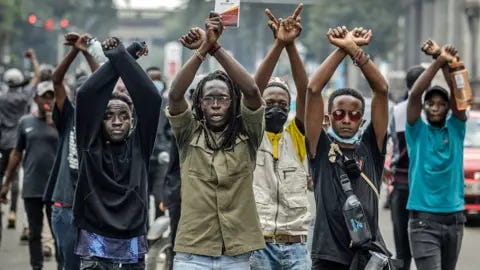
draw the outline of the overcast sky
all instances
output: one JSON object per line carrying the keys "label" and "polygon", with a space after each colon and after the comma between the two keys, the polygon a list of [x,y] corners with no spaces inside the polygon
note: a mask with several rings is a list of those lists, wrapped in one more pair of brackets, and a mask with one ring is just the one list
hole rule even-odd
{"label": "overcast sky", "polygon": [[180,4],[181,0],[114,0],[114,1],[118,7],[123,8],[129,7],[136,8],[156,8],[161,7],[174,8],[178,6]]}

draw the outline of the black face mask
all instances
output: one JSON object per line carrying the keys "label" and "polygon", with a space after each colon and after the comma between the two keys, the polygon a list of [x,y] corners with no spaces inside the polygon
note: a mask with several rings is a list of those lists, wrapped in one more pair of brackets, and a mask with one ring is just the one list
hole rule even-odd
{"label": "black face mask", "polygon": [[266,131],[274,133],[278,133],[282,131],[284,125],[288,117],[288,111],[287,109],[283,109],[278,106],[270,106],[265,109],[265,111]]}

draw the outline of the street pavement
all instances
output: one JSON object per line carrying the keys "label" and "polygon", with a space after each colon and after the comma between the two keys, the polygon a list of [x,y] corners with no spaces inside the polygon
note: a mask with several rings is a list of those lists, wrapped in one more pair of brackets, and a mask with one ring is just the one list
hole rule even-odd
{"label": "street pavement", "polygon": [[[19,204],[20,213],[17,222],[17,229],[13,230],[8,230],[3,227],[3,237],[0,249],[0,270],[26,270],[31,269],[29,266],[29,260],[28,245],[22,245],[19,240],[23,215],[23,204],[20,199]],[[480,222],[477,221],[476,224],[468,226],[465,229],[462,248],[457,266],[457,270],[476,270],[480,269],[480,258],[479,254],[480,246]],[[393,232],[390,216],[390,211],[382,208],[380,211],[380,227],[385,240],[390,250],[394,251]],[[44,270],[56,270],[56,264],[53,258],[45,262]],[[3,224],[6,224],[5,215],[3,215],[4,220]],[[414,265],[411,270],[415,270]],[[5,205],[2,209],[6,210]],[[385,194],[385,190],[381,193]]]}

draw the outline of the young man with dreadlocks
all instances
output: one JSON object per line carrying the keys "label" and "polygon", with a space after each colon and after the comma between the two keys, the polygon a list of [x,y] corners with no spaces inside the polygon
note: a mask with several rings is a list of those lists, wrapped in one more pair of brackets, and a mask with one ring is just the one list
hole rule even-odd
{"label": "young man with dreadlocks", "polygon": [[[259,67],[255,75],[255,79],[266,103],[265,116],[266,130],[263,137],[262,143],[257,154],[256,167],[254,173],[254,191],[257,209],[266,245],[266,249],[255,251],[250,258],[251,269],[260,270],[288,269],[301,270],[310,269],[311,265],[306,243],[311,217],[309,210],[307,192],[307,165],[305,141],[303,131],[303,126],[305,107],[305,94],[308,82],[308,78],[299,54],[295,45],[295,40],[301,32],[301,26],[299,17],[302,7],[301,3],[292,15],[286,19],[278,21],[267,8],[266,13],[269,18],[269,25],[273,32],[275,40],[273,46]],[[288,86],[279,80],[273,80],[269,81],[280,55],[284,48],[289,56],[293,77],[297,90],[297,96],[296,117],[288,123],[287,122],[291,99]]]}
{"label": "young man with dreadlocks", "polygon": [[[105,54],[108,59],[78,90],[76,112],[76,133],[79,163],[77,186],[75,192],[73,207],[74,221],[79,229],[76,252],[81,258],[81,269],[144,269],[144,256],[146,252],[147,206],[147,189],[149,160],[154,144],[161,104],[161,96],[153,83],[118,39],[109,37],[102,45]],[[112,92],[120,76],[132,97],[118,91]],[[146,48],[139,43],[134,43],[134,55],[139,56],[145,53]],[[135,106],[135,115],[133,115],[133,106]]]}
{"label": "young man with dreadlocks", "polygon": [[[217,42],[223,31],[222,19],[218,14],[212,13],[206,21],[207,34],[199,28],[194,28],[180,39],[184,46],[196,50],[194,55],[186,62],[172,83],[167,112],[178,145],[181,171],[181,215],[176,238],[175,249],[174,269],[249,269],[250,251],[265,248],[256,210],[252,185],[255,165],[256,152],[261,142],[264,129],[264,111],[260,92],[254,80],[241,65],[224,50],[220,46]],[[183,96],[208,52],[222,65],[226,72],[215,71],[201,80],[194,91],[192,110]]]}
{"label": "young man with dreadlocks", "polygon": [[[417,269],[422,270],[454,270],[456,265],[462,242],[465,218],[464,213],[464,180],[463,155],[467,116],[465,110],[459,110],[455,101],[455,93],[448,63],[457,60],[457,50],[452,45],[446,45],[441,48],[433,41],[429,40],[423,44],[422,50],[435,59],[417,80],[408,99],[407,112],[407,122],[405,134],[410,159],[409,170],[409,187],[410,191],[407,206],[410,213],[408,224],[408,230],[411,250]],[[436,74],[441,68],[451,93],[450,99],[447,90],[439,86],[430,87],[431,82]],[[426,121],[421,118],[422,109],[425,113]]]}
{"label": "young man with dreadlocks", "polygon": [[[370,227],[371,234],[367,243],[378,241],[383,245],[378,227],[378,190],[380,186],[385,154],[386,134],[388,123],[388,84],[371,59],[359,46],[369,44],[372,32],[357,28],[350,32],[344,26],[328,30],[327,36],[330,42],[338,48],[330,54],[312,76],[307,89],[306,102],[306,134],[308,145],[310,166],[314,183],[316,203],[316,217],[312,253],[312,269],[364,269],[369,256],[368,251],[363,246],[351,246],[353,230],[348,229],[353,220],[356,229]],[[324,106],[322,91],[341,62],[347,55],[351,56],[353,61],[361,70],[372,90],[371,124],[366,127],[362,136],[363,115],[365,111],[365,100],[358,91],[349,88],[339,89],[333,92],[328,101],[328,119],[331,125],[326,132],[318,125],[324,121]],[[353,192],[358,198],[364,211],[362,223],[355,219],[346,221],[349,212],[343,211],[346,200]],[[351,187],[343,187],[347,176]]]}

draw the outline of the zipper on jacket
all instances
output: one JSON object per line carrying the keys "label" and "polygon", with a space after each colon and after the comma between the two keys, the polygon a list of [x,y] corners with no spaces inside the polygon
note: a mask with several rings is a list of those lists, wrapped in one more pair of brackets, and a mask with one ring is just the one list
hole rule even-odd
{"label": "zipper on jacket", "polygon": [[279,187],[280,176],[278,172],[278,159],[274,159],[274,167],[276,182],[276,196],[277,194],[275,218],[274,234],[273,232],[274,236],[275,236],[277,232],[277,222],[279,210],[279,206],[280,202],[279,195],[280,194]]}

